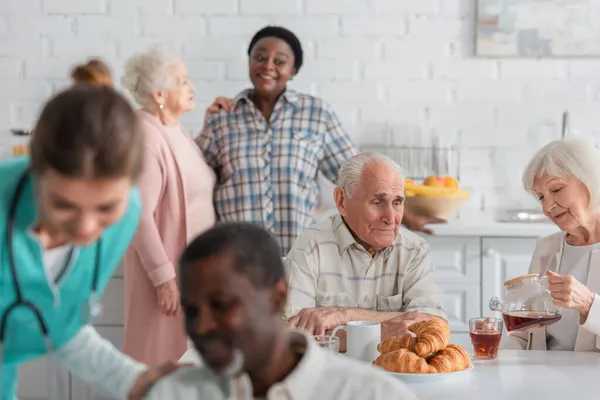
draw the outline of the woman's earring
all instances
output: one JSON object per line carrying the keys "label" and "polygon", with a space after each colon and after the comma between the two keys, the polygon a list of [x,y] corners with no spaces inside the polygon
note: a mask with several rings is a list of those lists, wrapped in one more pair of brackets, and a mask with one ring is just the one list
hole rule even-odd
{"label": "woman's earring", "polygon": [[159,108],[162,109],[164,108],[164,104],[159,104]]}

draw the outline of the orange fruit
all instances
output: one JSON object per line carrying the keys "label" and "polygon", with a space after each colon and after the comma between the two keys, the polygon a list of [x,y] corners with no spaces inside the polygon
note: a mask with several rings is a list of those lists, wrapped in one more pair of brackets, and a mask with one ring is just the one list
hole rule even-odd
{"label": "orange fruit", "polygon": [[415,183],[413,179],[407,178],[409,179],[405,179],[404,183],[405,187],[411,186],[415,186]]}
{"label": "orange fruit", "polygon": [[429,176],[424,180],[423,185],[428,186],[440,187],[444,187],[445,186],[445,182],[443,177],[435,176]]}
{"label": "orange fruit", "polygon": [[454,178],[449,176],[447,176],[443,178],[444,184],[445,187],[455,189],[459,189],[459,185],[458,181]]}

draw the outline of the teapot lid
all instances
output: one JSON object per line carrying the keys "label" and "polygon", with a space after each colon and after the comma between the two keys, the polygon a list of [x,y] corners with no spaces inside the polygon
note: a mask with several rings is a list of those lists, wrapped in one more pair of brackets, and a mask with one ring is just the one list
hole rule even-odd
{"label": "teapot lid", "polygon": [[536,278],[540,276],[536,273],[532,273],[534,274],[529,274],[521,276],[505,281],[504,285],[507,286],[509,286],[519,281],[531,278]]}

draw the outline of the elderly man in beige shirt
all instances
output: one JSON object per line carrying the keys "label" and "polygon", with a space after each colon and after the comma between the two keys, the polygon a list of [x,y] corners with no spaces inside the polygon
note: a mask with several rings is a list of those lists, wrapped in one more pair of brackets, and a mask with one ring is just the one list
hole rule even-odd
{"label": "elderly man in beige shirt", "polygon": [[383,338],[402,332],[412,323],[436,317],[446,318],[442,303],[442,294],[434,280],[434,265],[429,247],[423,238],[401,227],[404,205],[404,180],[399,166],[386,156],[372,151],[353,156],[342,165],[339,175],[339,185],[333,192],[339,213],[312,226],[299,236],[285,259],[290,291],[285,313],[289,325],[316,335],[325,333],[339,325],[358,320],[374,320],[382,323]]}

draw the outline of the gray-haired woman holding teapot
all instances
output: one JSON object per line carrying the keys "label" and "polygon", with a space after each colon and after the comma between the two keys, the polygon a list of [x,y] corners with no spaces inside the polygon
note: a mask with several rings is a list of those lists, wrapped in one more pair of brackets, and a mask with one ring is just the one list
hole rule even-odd
{"label": "gray-haired woman holding teapot", "polygon": [[562,308],[560,320],[552,325],[526,333],[518,333],[508,337],[503,347],[539,350],[587,351],[600,351],[600,163],[600,151],[591,143],[579,140],[558,140],[548,144],[537,152],[527,166],[523,178],[524,187],[538,199],[547,218],[562,231],[539,239],[533,255],[529,272],[548,277],[548,285],[551,298],[555,306]]}

